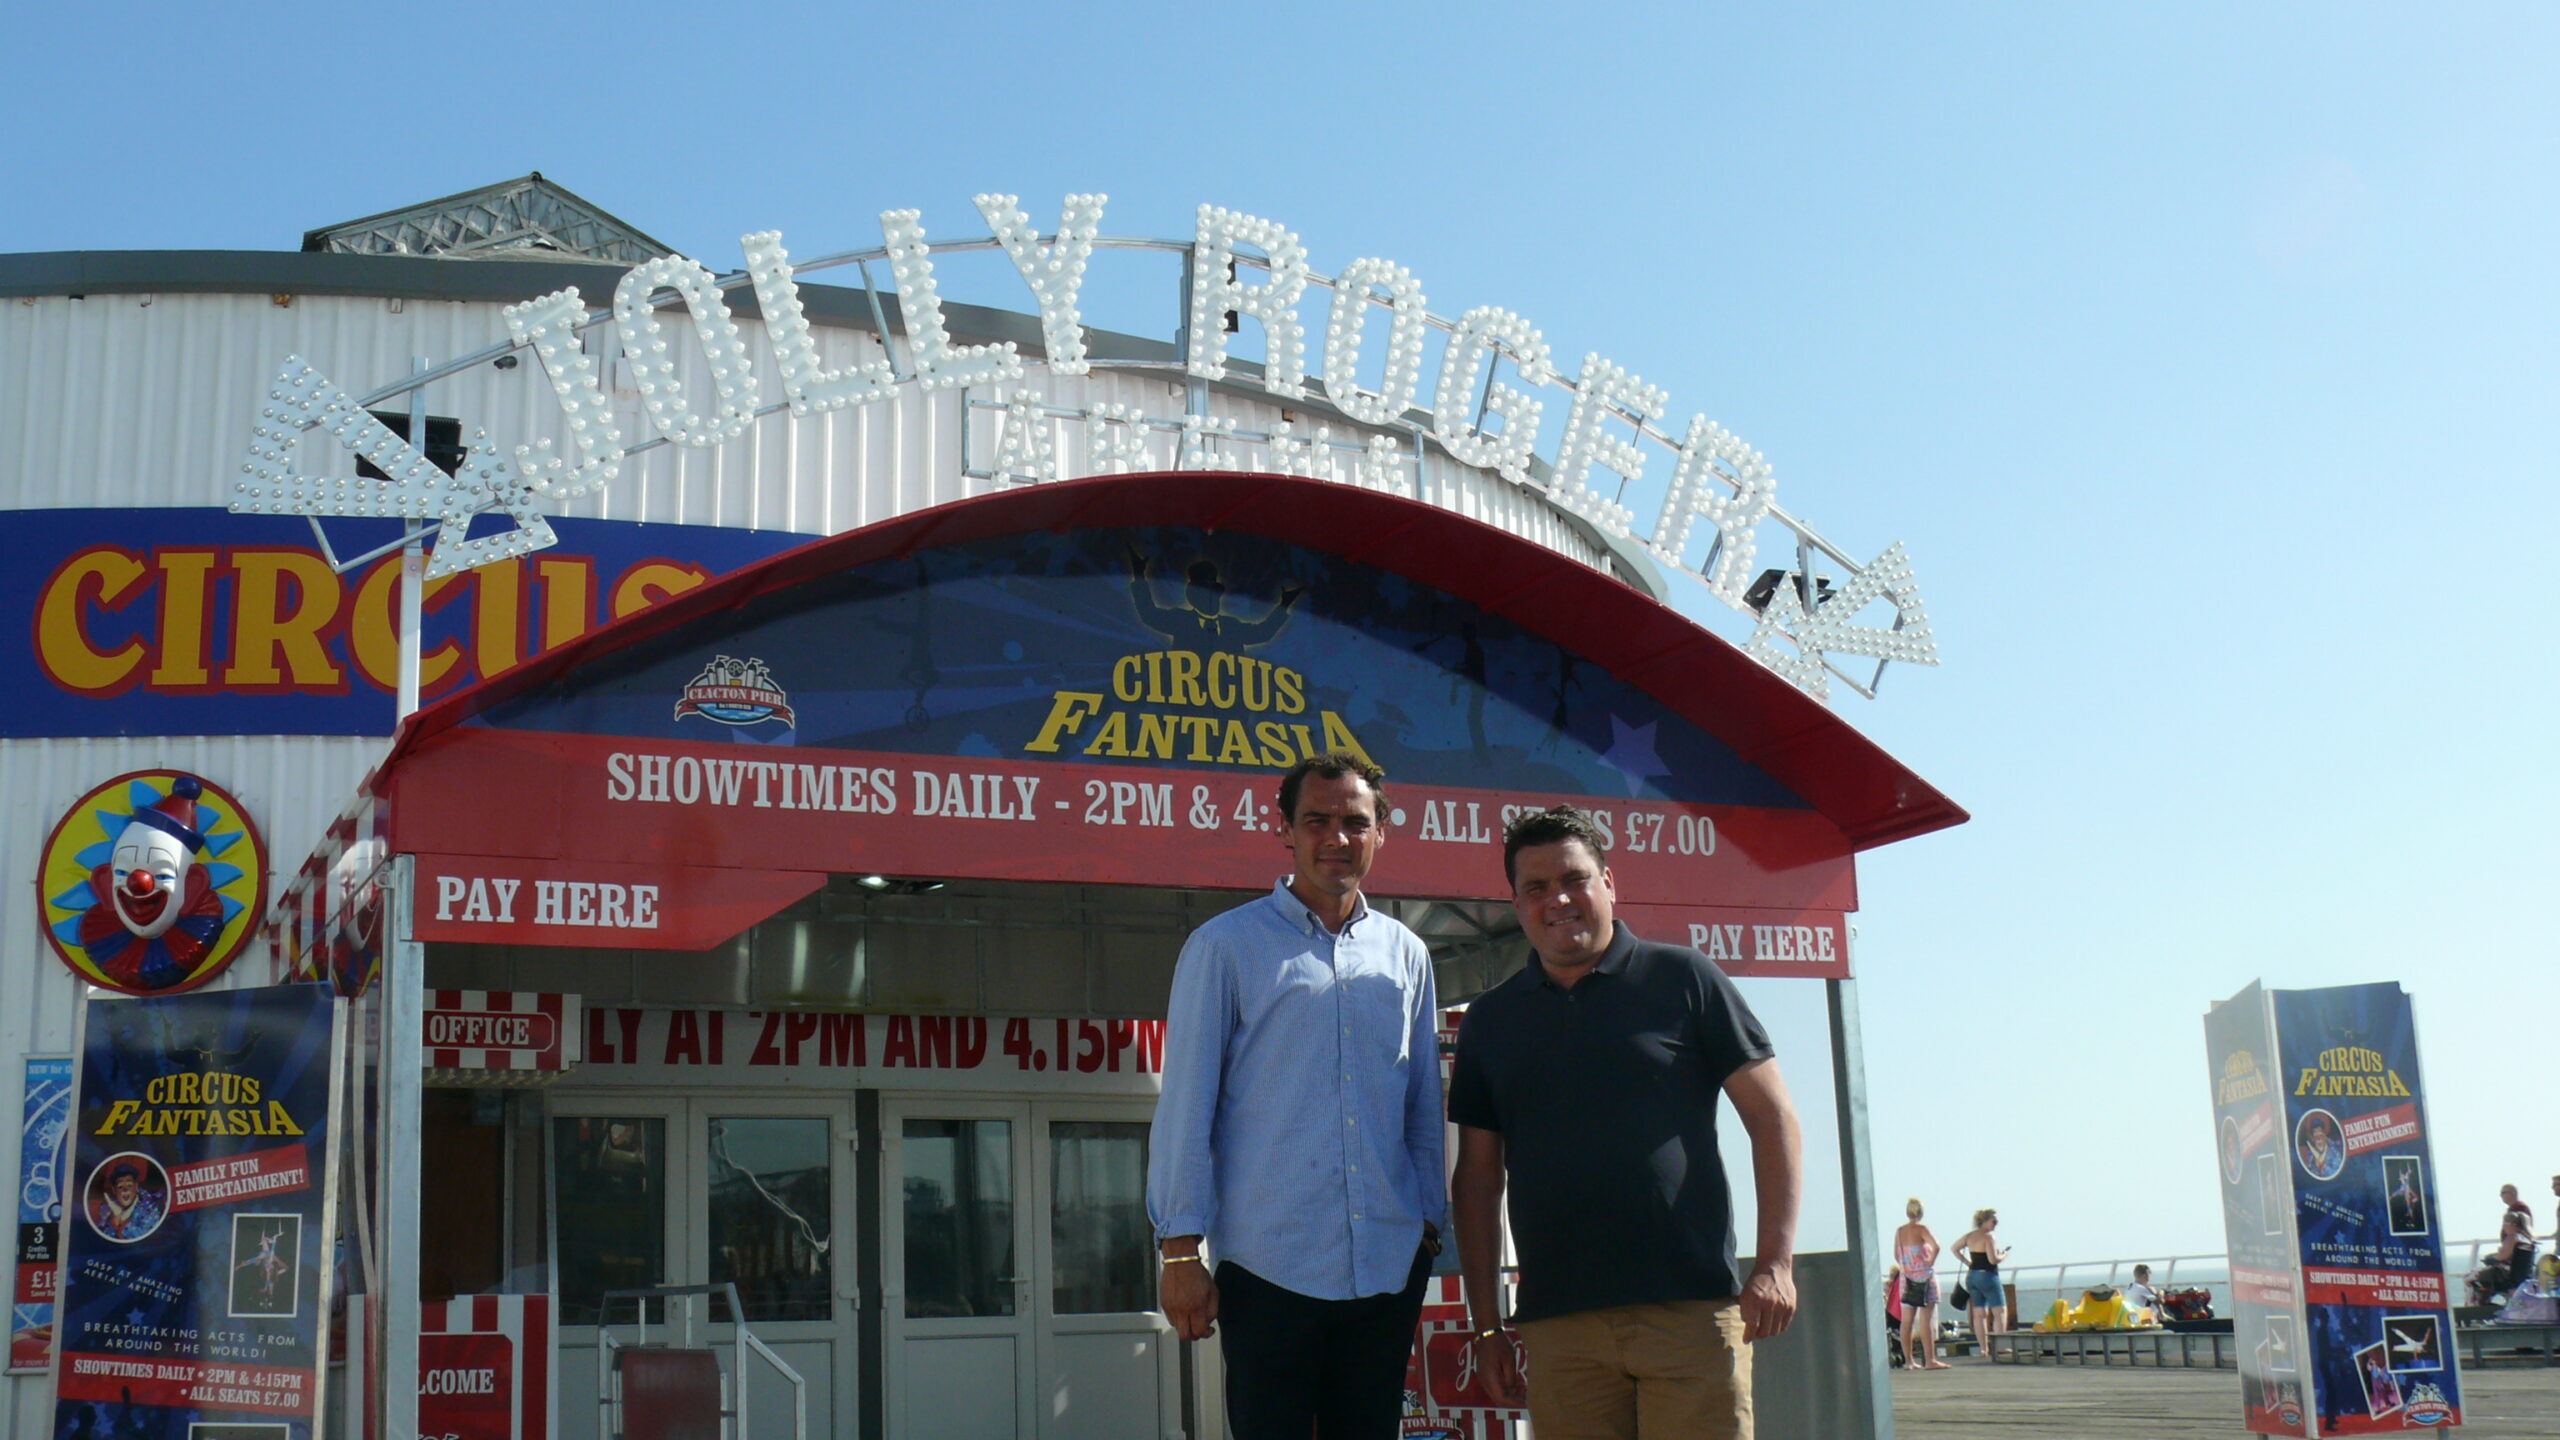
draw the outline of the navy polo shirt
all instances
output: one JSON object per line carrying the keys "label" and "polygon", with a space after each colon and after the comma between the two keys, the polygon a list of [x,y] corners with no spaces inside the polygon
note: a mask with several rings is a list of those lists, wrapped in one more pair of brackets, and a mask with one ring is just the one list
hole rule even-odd
{"label": "navy polo shirt", "polygon": [[1602,960],[1570,990],[1553,984],[1534,955],[1523,970],[1473,1002],[1460,1027],[1447,1113],[1454,1123],[1502,1133],[1509,1179],[1509,1218],[1522,1274],[1515,1319],[1533,1320],[1622,1305],[1731,1297],[1741,1290],[1728,1186],[1718,1152],[1715,1117],[1722,1084],[1739,1066],[1774,1054],[1768,1035],[1726,975],[1696,949],[1641,941],[1621,922]]}

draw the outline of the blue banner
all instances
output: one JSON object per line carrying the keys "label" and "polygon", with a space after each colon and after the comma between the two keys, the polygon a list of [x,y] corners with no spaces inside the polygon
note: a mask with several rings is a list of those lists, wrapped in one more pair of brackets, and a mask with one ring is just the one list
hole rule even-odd
{"label": "blue banner", "polygon": [[[397,675],[397,553],[337,575],[305,520],[198,508],[19,510],[0,512],[0,638],[30,647],[18,670],[27,679],[0,692],[0,737],[245,734],[390,734]],[[814,537],[788,532],[555,517],[558,547],[432,582],[427,586],[422,674],[428,699],[497,673],[614,619]],[[394,520],[328,520],[330,552],[354,558],[400,538]]]}
{"label": "blue banner", "polygon": [[60,1159],[68,1127],[72,1074],[72,1058],[29,1056],[25,1062],[13,1287],[7,1368],[12,1371],[44,1369],[49,1365],[52,1345],[59,1223],[62,1217]]}
{"label": "blue banner", "polygon": [[2461,1400],[2436,1190],[2411,1004],[2396,983],[2271,993],[2284,1100],[2282,1142],[2288,1154],[2306,1331],[2306,1353],[2321,1434],[2357,1434],[2459,1425]]}
{"label": "blue banner", "polygon": [[65,1257],[56,1388],[55,1440],[186,1440],[216,1429],[273,1440],[310,1440],[319,1404],[332,1236],[328,1210],[336,1002],[322,986],[293,986],[89,1003],[66,1193]]}
{"label": "blue banner", "polygon": [[1401,783],[1628,800],[1637,798],[1803,810],[1805,801],[1655,697],[1522,626],[1387,570],[1258,536],[1173,527],[1079,530],[959,544],[869,564],[676,627],[540,692],[491,708],[478,723],[508,729],[881,753],[1269,773],[1328,750],[1369,756]]}

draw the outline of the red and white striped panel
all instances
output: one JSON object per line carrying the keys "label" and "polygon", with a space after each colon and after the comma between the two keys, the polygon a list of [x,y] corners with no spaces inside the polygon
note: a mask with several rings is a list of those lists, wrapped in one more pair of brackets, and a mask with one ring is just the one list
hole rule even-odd
{"label": "red and white striped panel", "polygon": [[582,1005],[579,996],[548,993],[437,989],[429,992],[424,1041],[429,1069],[557,1072],[578,1062],[582,1045]]}
{"label": "red and white striped panel", "polygon": [[[556,1430],[557,1352],[554,1342],[552,1297],[545,1295],[479,1295],[423,1304],[421,1368],[429,1371],[437,1354],[448,1351],[464,1363],[453,1367],[459,1372],[492,1344],[507,1356],[513,1394],[511,1440],[550,1440]],[[488,1413],[488,1401],[501,1398],[470,1393],[468,1386],[427,1387],[420,1397],[420,1433],[469,1436],[474,1440],[508,1440],[488,1433],[492,1427],[470,1423]],[[449,1418],[438,1414],[445,1408],[457,1412]],[[450,1337],[475,1337],[471,1342]],[[427,1338],[449,1337],[440,1343]]]}

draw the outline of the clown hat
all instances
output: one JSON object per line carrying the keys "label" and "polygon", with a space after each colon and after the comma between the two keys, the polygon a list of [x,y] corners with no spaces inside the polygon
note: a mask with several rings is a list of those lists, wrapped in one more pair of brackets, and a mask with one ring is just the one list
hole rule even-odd
{"label": "clown hat", "polygon": [[180,775],[173,778],[169,794],[150,806],[138,809],[132,814],[132,822],[149,826],[175,838],[191,853],[204,849],[206,839],[196,828],[196,801],[202,792],[202,783],[192,775]]}

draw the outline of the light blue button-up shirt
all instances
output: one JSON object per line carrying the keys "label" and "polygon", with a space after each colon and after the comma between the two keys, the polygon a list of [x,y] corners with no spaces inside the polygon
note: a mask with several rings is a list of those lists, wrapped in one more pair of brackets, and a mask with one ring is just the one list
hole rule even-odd
{"label": "light blue button-up shirt", "polygon": [[1152,1125],[1147,1202],[1159,1238],[1200,1233],[1218,1261],[1231,1261],[1284,1288],[1318,1299],[1348,1299],[1403,1289],[1427,1221],[1445,1228],[1444,1118],[1433,975],[1426,947],[1407,927],[1361,903],[1339,934],[1331,933],[1289,890],[1285,878],[1272,893],[1199,926],[1184,947],[1171,991],[1160,1102]]}

